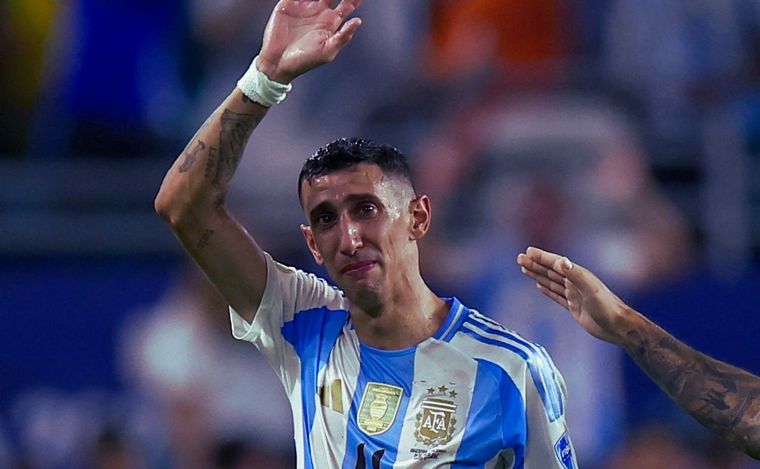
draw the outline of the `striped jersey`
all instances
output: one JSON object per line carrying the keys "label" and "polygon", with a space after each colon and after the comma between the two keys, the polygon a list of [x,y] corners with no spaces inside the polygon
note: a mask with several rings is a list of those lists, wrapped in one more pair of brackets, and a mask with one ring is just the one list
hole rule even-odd
{"label": "striped jersey", "polygon": [[347,298],[321,278],[275,262],[267,253],[267,285],[253,323],[248,323],[231,308],[232,333],[238,339],[250,342],[267,357],[286,390],[293,414],[298,467],[359,469],[448,467],[488,468],[569,469],[578,467],[566,427],[564,382],[545,350],[454,299],[445,299],[450,306],[448,316],[435,335],[412,347],[401,350],[379,350],[360,342],[349,318]]}

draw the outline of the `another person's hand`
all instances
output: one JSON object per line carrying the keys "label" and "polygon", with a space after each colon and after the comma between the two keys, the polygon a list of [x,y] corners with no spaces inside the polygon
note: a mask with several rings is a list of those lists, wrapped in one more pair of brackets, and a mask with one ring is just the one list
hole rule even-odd
{"label": "another person's hand", "polygon": [[636,313],[624,303],[598,278],[589,270],[559,255],[530,246],[525,252],[518,255],[517,262],[521,267],[522,273],[534,280],[540,291],[570,312],[574,319],[588,332],[599,339],[620,345],[626,330],[625,320]]}
{"label": "another person's hand", "polygon": [[335,8],[331,8],[332,0],[280,0],[275,7],[265,30],[262,48],[259,54],[257,65],[260,71],[276,82],[287,84],[298,76],[320,65],[334,60],[338,53],[351,39],[361,24],[360,18],[345,19],[360,5],[361,0],[342,0]]}

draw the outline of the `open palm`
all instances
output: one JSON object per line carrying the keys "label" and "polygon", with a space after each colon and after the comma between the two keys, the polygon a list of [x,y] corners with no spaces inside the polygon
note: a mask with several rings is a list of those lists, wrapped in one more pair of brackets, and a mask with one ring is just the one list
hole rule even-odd
{"label": "open palm", "polygon": [[565,257],[535,248],[529,248],[526,252],[519,255],[517,261],[525,275],[536,281],[537,286],[541,292],[569,311],[575,320],[592,335],[608,342],[619,343],[620,339],[615,324],[624,310],[628,308],[603,282],[587,269],[579,265],[570,263]]}
{"label": "open palm", "polygon": [[266,28],[258,65],[263,72],[273,79],[286,84],[296,77],[322,64],[332,61],[350,40],[362,21],[358,18],[346,19],[360,4],[362,0],[343,0],[333,9],[330,0],[281,0],[275,7]]}

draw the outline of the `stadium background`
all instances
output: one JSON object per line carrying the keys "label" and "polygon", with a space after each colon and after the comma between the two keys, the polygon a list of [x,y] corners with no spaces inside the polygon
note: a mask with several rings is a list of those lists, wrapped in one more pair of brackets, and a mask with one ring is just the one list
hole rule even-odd
{"label": "stadium background", "polygon": [[[264,247],[282,260],[313,270],[296,225],[301,222],[294,182],[304,156],[338,136],[361,135],[392,143],[412,156],[420,189],[432,195],[435,234],[423,243],[424,273],[440,294],[453,294],[546,346],[569,382],[570,424],[582,467],[743,468],[760,466],[720,443],[682,414],[618,351],[590,340],[516,272],[514,256],[529,244],[559,250],[596,271],[629,302],[695,348],[758,373],[760,264],[760,3],[755,1],[533,0],[386,0],[365,2],[360,11],[366,24],[337,61],[296,80],[292,95],[258,129],[233,184],[230,204]],[[186,261],[175,239],[151,209],[164,172],[198,126],[228,92],[256,52],[272,0],[109,0],[4,0],[0,8],[0,467],[290,467],[293,456],[287,409],[273,376],[249,346],[234,343],[226,328],[224,307]]]}

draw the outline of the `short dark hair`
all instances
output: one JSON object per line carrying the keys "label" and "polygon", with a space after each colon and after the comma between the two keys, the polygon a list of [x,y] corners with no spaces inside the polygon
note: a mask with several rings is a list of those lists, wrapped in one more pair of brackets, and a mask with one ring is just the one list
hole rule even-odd
{"label": "short dark hair", "polygon": [[304,180],[311,182],[318,177],[351,167],[358,164],[365,163],[374,164],[378,166],[384,174],[398,177],[408,182],[413,187],[410,168],[407,157],[399,150],[391,145],[381,144],[369,139],[352,137],[337,139],[321,147],[304,162],[298,180],[298,191],[299,201],[303,204],[301,197],[301,187]]}

